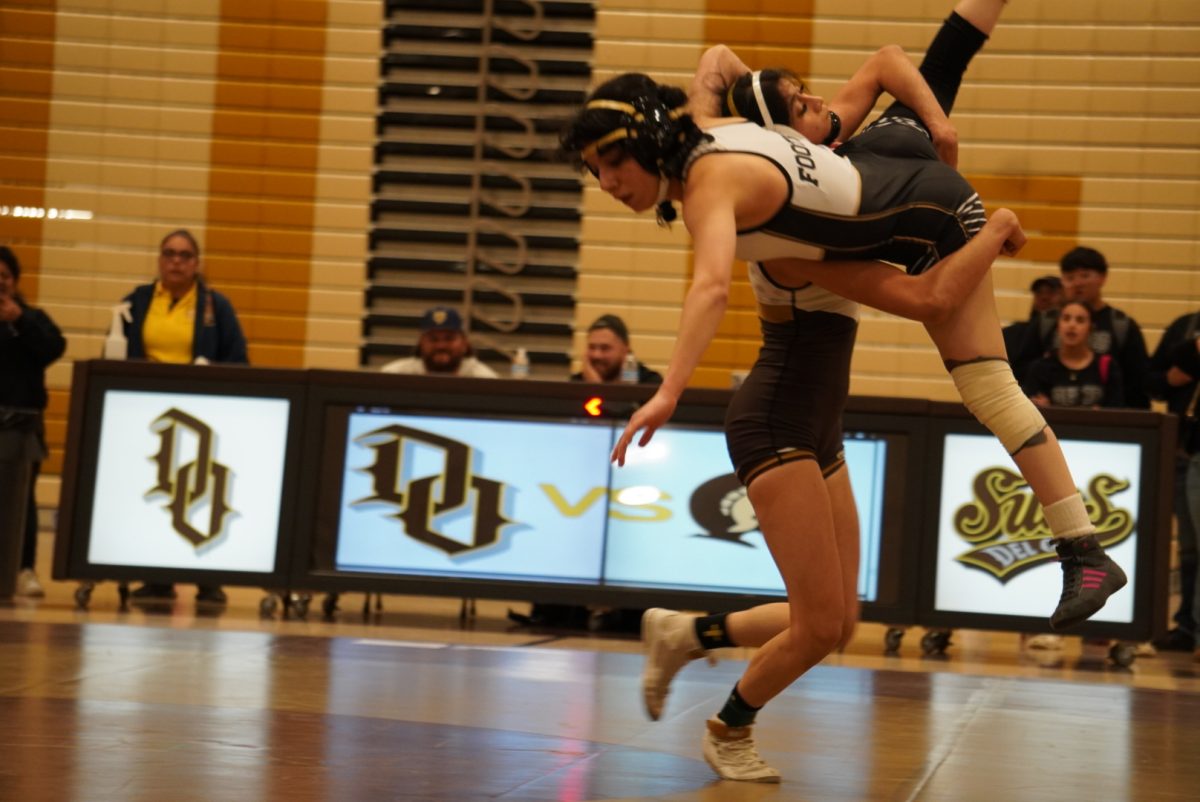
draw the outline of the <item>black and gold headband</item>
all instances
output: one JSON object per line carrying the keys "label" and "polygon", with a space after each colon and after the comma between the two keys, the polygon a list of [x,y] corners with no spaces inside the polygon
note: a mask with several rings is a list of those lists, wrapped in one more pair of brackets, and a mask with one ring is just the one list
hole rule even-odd
{"label": "black and gold headband", "polygon": [[[601,148],[626,138],[638,139],[638,130],[628,125],[614,129],[581,149],[579,155],[583,158],[595,156]],[[643,124],[647,122],[645,113],[639,110],[632,104],[621,101],[605,99],[598,99],[587,102],[584,106],[585,110],[601,109],[621,112],[631,117],[634,123]],[[667,110],[667,117],[672,120],[677,120],[688,112],[685,105],[676,108]]]}

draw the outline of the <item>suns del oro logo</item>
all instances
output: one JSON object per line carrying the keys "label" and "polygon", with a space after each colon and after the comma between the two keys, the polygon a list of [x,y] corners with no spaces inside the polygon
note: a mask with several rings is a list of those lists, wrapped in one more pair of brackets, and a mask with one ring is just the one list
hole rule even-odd
{"label": "suns del oro logo", "polygon": [[[1051,533],[1045,521],[1041,507],[1021,475],[1002,467],[992,467],[977,473],[972,486],[973,500],[959,507],[953,517],[954,532],[972,547],[955,558],[959,562],[986,572],[1002,583],[1044,563],[1057,560]],[[1105,474],[1096,474],[1091,478],[1083,495],[1090,519],[1096,528],[1097,538],[1103,546],[1110,547],[1130,538],[1136,523],[1130,510],[1116,505],[1112,499],[1130,487],[1130,481]]]}

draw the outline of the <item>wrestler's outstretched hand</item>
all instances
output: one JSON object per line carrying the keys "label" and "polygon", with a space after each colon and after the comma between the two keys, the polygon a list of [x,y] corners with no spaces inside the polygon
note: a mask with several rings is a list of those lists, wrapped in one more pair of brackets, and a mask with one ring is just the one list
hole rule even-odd
{"label": "wrestler's outstretched hand", "polygon": [[611,455],[611,460],[620,466],[624,465],[627,450],[635,434],[640,430],[645,430],[638,441],[638,447],[644,447],[649,443],[655,431],[667,421],[673,413],[677,403],[676,399],[660,390],[648,401],[635,411],[616,444]]}

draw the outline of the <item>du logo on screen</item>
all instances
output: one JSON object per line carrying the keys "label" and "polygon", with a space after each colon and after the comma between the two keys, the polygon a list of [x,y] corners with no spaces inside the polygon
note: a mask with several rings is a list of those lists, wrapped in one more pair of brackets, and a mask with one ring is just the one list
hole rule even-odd
{"label": "du logo on screen", "polygon": [[379,571],[428,575],[598,581],[607,512],[608,455],[612,440],[612,426],[409,414],[361,408],[348,415],[337,529],[336,564],[340,570]]}
{"label": "du logo on screen", "polygon": [[104,391],[92,499],[87,560],[93,564],[255,572],[274,572],[281,508],[291,402],[284,398],[216,395],[204,393],[111,389]]}
{"label": "du logo on screen", "polygon": [[[515,522],[503,516],[505,484],[472,473],[473,449],[467,444],[450,438],[400,424],[390,424],[358,436],[353,441],[374,453],[374,462],[361,470],[371,477],[371,494],[352,502],[351,506],[380,502],[398,508],[391,516],[401,521],[407,534],[414,539],[450,555],[479,551],[494,546],[499,539],[502,527]],[[474,523],[469,543],[434,529],[433,522],[439,516],[468,508],[470,490],[474,491]],[[441,461],[430,475],[411,478],[416,449],[423,446],[441,451]]]}
{"label": "du logo on screen", "polygon": [[[223,535],[228,518],[234,511],[228,502],[228,490],[231,477],[230,468],[215,459],[216,440],[212,428],[205,422],[173,406],[154,420],[149,428],[159,436],[159,451],[151,458],[157,466],[157,483],[145,493],[147,498],[160,495],[170,499],[164,509],[169,512],[172,529],[198,549]],[[200,518],[204,528],[193,526],[193,518]],[[205,522],[201,514],[205,509],[209,513]]]}

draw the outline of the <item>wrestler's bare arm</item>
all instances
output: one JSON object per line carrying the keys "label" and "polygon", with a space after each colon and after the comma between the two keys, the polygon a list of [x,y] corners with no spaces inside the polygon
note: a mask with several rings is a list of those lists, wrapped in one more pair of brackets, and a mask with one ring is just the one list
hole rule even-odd
{"label": "wrestler's bare arm", "polygon": [[734,210],[738,193],[743,190],[728,179],[729,167],[715,165],[720,159],[709,157],[696,163],[686,191],[683,208],[684,220],[693,237],[694,259],[693,277],[682,307],[676,340],[662,384],[654,396],[635,411],[613,449],[612,459],[620,465],[624,464],[626,451],[639,431],[638,446],[645,446],[658,428],[671,417],[680,396],[716,333],[727,307],[734,260],[737,229]]}
{"label": "wrestler's bare arm", "polygon": [[[898,45],[888,45],[881,48],[866,61],[838,91],[829,104],[842,120],[841,141],[847,139],[857,130],[882,94],[886,92],[915,111],[929,130],[939,154],[946,163],[956,167],[958,143],[956,130],[949,121],[918,69]],[[721,118],[725,93],[738,77],[752,70],[726,45],[717,45],[707,49],[700,59],[689,89],[689,107],[694,116]]]}
{"label": "wrestler's bare arm", "polygon": [[830,100],[829,104],[842,120],[842,140],[848,139],[857,130],[883,93],[887,93],[916,112],[929,130],[943,160],[952,166],[957,164],[957,133],[921,73],[899,46],[888,45],[881,48],[867,60]]}
{"label": "wrestler's bare arm", "polygon": [[731,49],[724,45],[716,45],[707,49],[699,61],[688,91],[689,109],[694,116],[717,118],[722,116],[724,96],[729,87],[742,75],[751,71]]}

